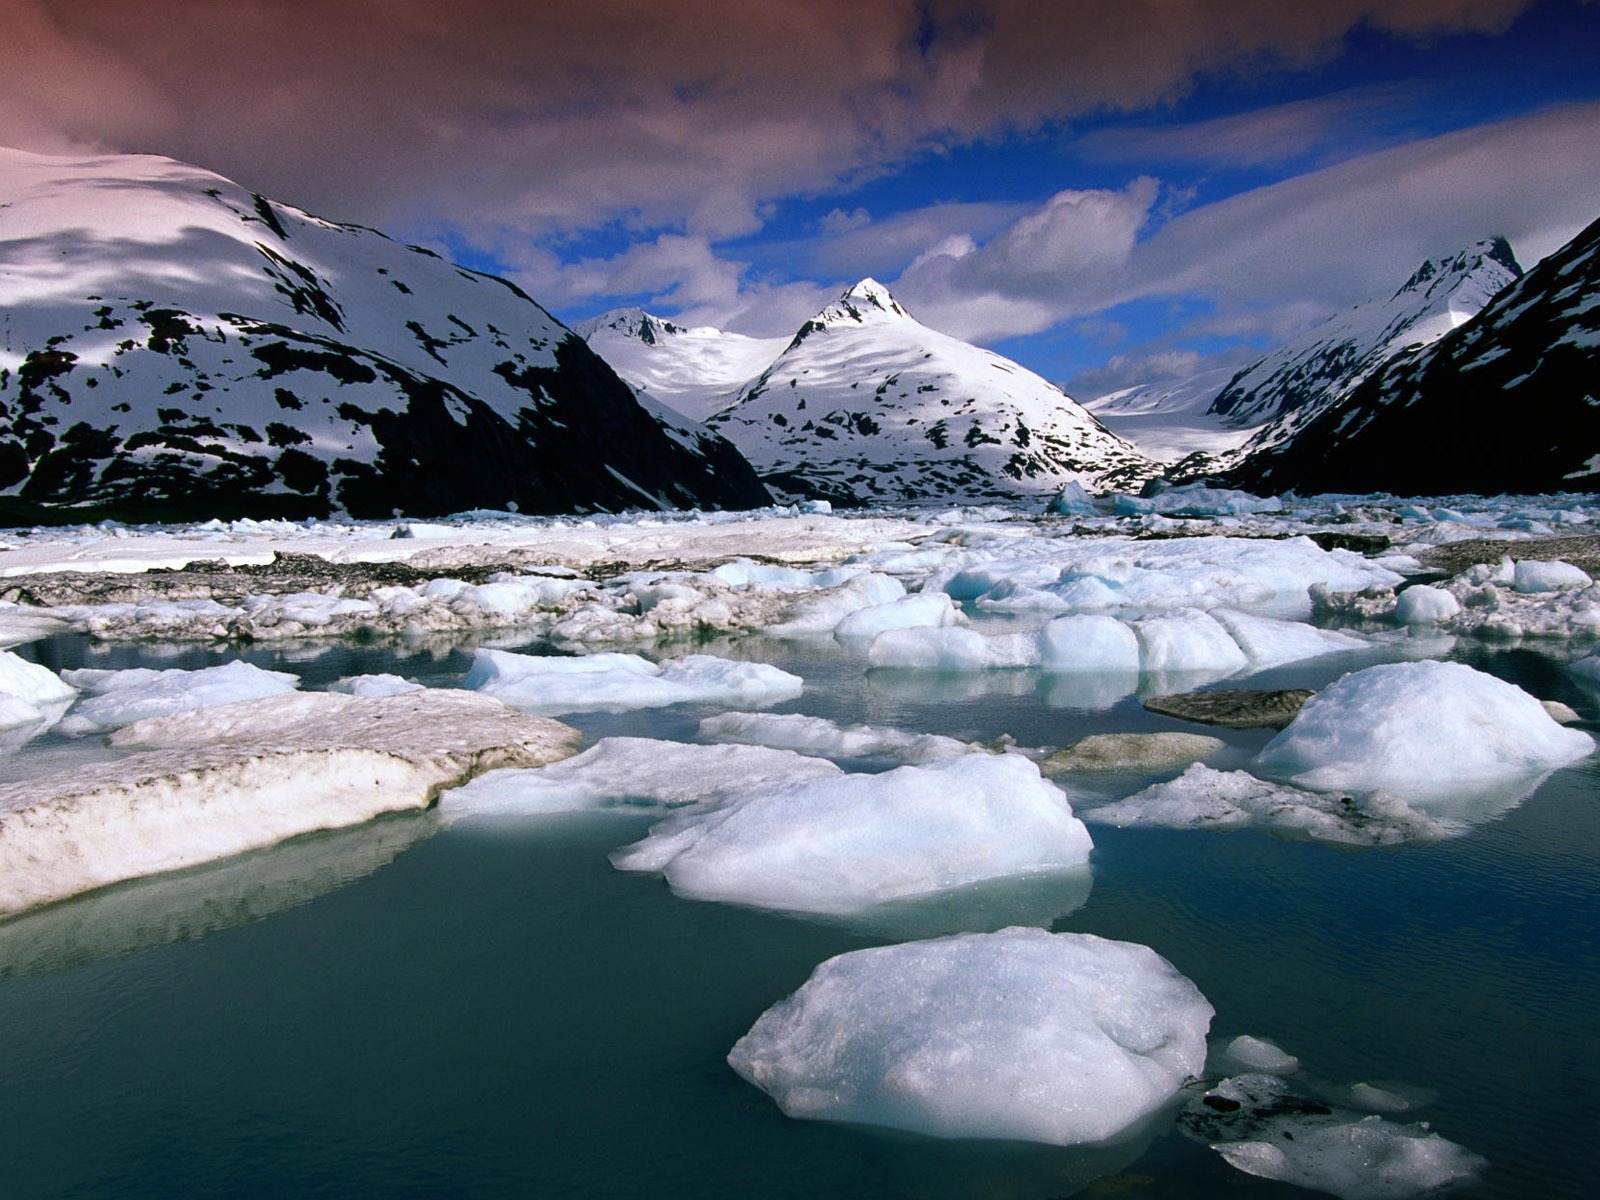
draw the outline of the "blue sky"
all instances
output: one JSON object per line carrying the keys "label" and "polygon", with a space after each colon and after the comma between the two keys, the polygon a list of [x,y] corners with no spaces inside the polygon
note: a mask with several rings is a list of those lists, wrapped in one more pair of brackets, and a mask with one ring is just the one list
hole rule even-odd
{"label": "blue sky", "polygon": [[1337,309],[1399,285],[1421,261],[1498,233],[1530,264],[1600,215],[1600,4],[1571,0],[1129,0],[703,0],[692,7],[600,0],[577,6],[536,0],[384,0],[246,0],[221,6],[201,0],[8,0],[8,36],[0,50],[0,142],[42,152],[135,151],[167,154],[218,171],[278,200],[438,246],[466,264],[506,274],[568,321],[627,305],[751,334],[784,335],[858,277],[876,276],[927,324],[999,349],[1087,398],[1120,383],[1237,362]]}

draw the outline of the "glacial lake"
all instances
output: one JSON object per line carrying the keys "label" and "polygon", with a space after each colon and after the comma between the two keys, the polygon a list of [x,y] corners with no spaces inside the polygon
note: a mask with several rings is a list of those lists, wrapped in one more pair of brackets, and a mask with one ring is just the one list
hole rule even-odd
{"label": "glacial lake", "polygon": [[[826,957],[883,941],[862,930],[674,897],[660,879],[614,871],[607,854],[644,834],[651,815],[602,813],[445,827],[428,814],[305,839],[204,869],[113,888],[0,926],[0,1196],[19,1197],[319,1196],[760,1198],[1305,1196],[1313,1193],[1240,1174],[1166,1118],[1133,1142],[1089,1152],[998,1143],[941,1141],[789,1119],[723,1061],[734,1041]],[[1529,799],[1460,837],[1430,845],[1354,850],[1259,835],[1091,827],[1095,842],[1088,899],[1051,927],[1149,944],[1195,982],[1217,1009],[1212,1035],[1266,1037],[1301,1060],[1295,1091],[1375,1084],[1414,1102],[1396,1121],[1419,1122],[1489,1160],[1485,1173],[1452,1196],[1590,1197],[1600,1173],[1600,765],[1593,759],[1550,776]],[[967,676],[870,672],[838,647],[747,638],[696,649],[772,662],[807,679],[805,695],[774,710],[1032,746],[1060,746],[1094,731],[1191,728],[1075,685],[1024,671]],[[464,649],[342,646],[240,654],[318,687],[341,675],[392,670],[438,686],[458,682],[470,659]],[[1462,641],[1451,656],[1574,706],[1594,731],[1597,700],[1542,649]],[[52,667],[207,666],[235,655],[206,647],[100,646],[69,636],[19,649]],[[565,717],[591,738],[622,733],[689,741],[706,706]],[[1332,658],[1231,681],[1226,686],[1319,686],[1370,659]],[[11,779],[102,751],[48,735],[0,764]],[[1271,734],[1225,731],[1240,766]],[[1125,777],[1095,785],[1126,795],[1143,781]]]}

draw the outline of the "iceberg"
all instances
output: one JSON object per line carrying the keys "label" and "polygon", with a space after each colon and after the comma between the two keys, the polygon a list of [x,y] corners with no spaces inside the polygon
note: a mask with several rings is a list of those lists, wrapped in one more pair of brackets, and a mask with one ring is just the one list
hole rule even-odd
{"label": "iceberg", "polygon": [[1087,864],[1092,841],[1060,789],[1042,778],[1035,764],[1019,755],[976,754],[925,766],[905,766],[880,774],[846,774],[763,788],[674,813],[653,827],[644,839],[613,854],[613,863],[622,870],[661,873],[680,896],[803,913],[849,915],[895,900],[932,895],[988,880],[1075,869]]}
{"label": "iceberg", "polygon": [[1255,761],[1261,772],[1307,789],[1364,793],[1386,790],[1437,816],[1457,816],[1461,796],[1530,785],[1540,774],[1586,757],[1595,747],[1589,734],[1557,724],[1536,698],[1514,685],[1459,663],[1423,661],[1386,664],[1348,674],[1308,700],[1294,720],[1267,745]]}
{"label": "iceberg", "polygon": [[1203,1066],[1212,1008],[1192,982],[1147,947],[1085,935],[1015,928],[848,952],[822,963],[799,990],[764,1013],[727,1056],[735,1072],[765,1091],[792,1117],[878,1125],[939,1137],[1005,1139],[1073,1146],[1111,1141],[1163,1108]]}
{"label": "iceberg", "polygon": [[16,914],[115,882],[196,865],[278,843],[301,834],[358,824],[384,813],[425,809],[441,791],[495,766],[538,764],[567,756],[577,749],[577,732],[554,721],[527,716],[491,699],[460,691],[431,689],[399,697],[361,697],[324,693],[296,693],[180,712],[133,723],[111,735],[113,747],[139,752],[0,787],[0,917]]}
{"label": "iceberg", "polygon": [[46,667],[23,659],[9,650],[0,650],[0,750],[13,750],[59,721],[78,694],[77,690]]}
{"label": "iceberg", "polygon": [[590,711],[624,711],[692,702],[746,704],[774,703],[801,695],[803,679],[766,664],[728,660],[707,655],[692,655],[658,664],[634,654],[600,653],[573,657],[528,655],[480,647],[464,685],[527,711],[554,713]]}

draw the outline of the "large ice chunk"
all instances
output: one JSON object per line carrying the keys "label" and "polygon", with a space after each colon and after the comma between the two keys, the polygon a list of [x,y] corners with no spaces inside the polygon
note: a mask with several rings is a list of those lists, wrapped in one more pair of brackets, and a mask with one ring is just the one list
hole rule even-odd
{"label": "large ice chunk", "polygon": [[1232,674],[1248,665],[1248,659],[1228,631],[1208,613],[1195,609],[1184,609],[1134,622],[1134,627],[1140,647],[1142,669],[1147,673],[1168,672],[1203,672],[1220,675]]}
{"label": "large ice chunk", "polygon": [[1443,816],[1452,796],[1531,781],[1543,772],[1574,762],[1594,751],[1594,741],[1588,734],[1561,726],[1550,717],[1539,701],[1518,687],[1459,663],[1427,661],[1378,665],[1345,676],[1308,701],[1293,722],[1271,741],[1256,760],[1260,770],[1305,788],[1366,793],[1384,789]]}
{"label": "large ice chunk", "polygon": [[1080,934],[1053,934],[1037,929],[1010,929],[855,951],[823,962],[799,990],[763,1014],[728,1055],[735,1071],[770,1094],[790,1117],[872,1124],[952,1138],[994,1138],[1074,1145],[1106,1142],[1162,1108],[1205,1063],[1205,1036],[1214,1010],[1192,983],[1147,947]]}
{"label": "large ice chunk", "polygon": [[139,668],[127,670],[78,669],[64,672],[63,679],[89,693],[60,724],[63,731],[78,735],[178,712],[289,693],[299,687],[299,678],[291,673],[268,671],[238,660],[197,670]]}
{"label": "large ice chunk", "polygon": [[1368,644],[1358,637],[1340,631],[1320,629],[1304,622],[1278,619],[1218,608],[1210,614],[1228,632],[1257,670],[1332,654],[1363,649]]}
{"label": "large ice chunk", "polygon": [[1140,642],[1131,627],[1111,616],[1081,614],[1057,618],[1044,626],[1039,635],[1041,666],[1047,671],[1136,672],[1140,669]]}
{"label": "large ice chunk", "polygon": [[548,713],[652,708],[687,702],[746,704],[773,703],[800,695],[804,681],[769,664],[735,661],[707,655],[692,655],[658,664],[634,654],[604,653],[574,657],[536,656],[479,648],[464,685],[526,710]]}
{"label": "large ice chunk", "polygon": [[928,895],[992,879],[1077,868],[1087,863],[1092,841],[1062,792],[1041,777],[1035,764],[1020,756],[976,753],[942,763],[793,783],[739,795],[713,807],[697,806],[665,818],[643,840],[614,854],[619,869],[661,872],[678,894],[797,912],[843,915],[911,896]]}
{"label": "large ice chunk", "polygon": [[843,772],[829,761],[788,751],[748,745],[695,745],[638,737],[607,737],[574,757],[537,768],[510,768],[491,771],[439,797],[439,812],[446,818],[542,814],[604,808],[629,809],[671,807],[717,801],[730,794],[789,784],[808,779],[839,777]]}
{"label": "large ice chunk", "polygon": [[951,627],[891,629],[878,635],[869,647],[868,658],[872,667],[951,670],[981,670],[1035,666],[1039,660],[1038,635],[1017,633],[985,636],[965,627]]}
{"label": "large ice chunk", "polygon": [[712,741],[746,743],[832,758],[887,759],[913,764],[934,762],[962,756],[974,750],[971,744],[950,737],[863,725],[841,726],[824,718],[800,714],[726,713],[703,718],[699,727],[700,736]]}
{"label": "large ice chunk", "polygon": [[452,690],[429,689],[407,695],[377,698],[302,692],[177,713],[131,724],[112,735],[113,746],[145,752],[0,787],[0,917],[112,883],[219,859],[309,832],[358,824],[382,813],[427,808],[440,791],[494,766],[543,764],[575,751],[577,732],[554,721],[527,716],[489,698]]}

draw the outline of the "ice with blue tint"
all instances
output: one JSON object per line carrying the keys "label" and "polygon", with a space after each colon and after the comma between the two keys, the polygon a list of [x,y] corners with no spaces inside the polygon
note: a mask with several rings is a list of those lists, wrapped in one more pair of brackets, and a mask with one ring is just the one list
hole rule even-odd
{"label": "ice with blue tint", "polygon": [[642,709],[692,702],[744,705],[774,703],[800,695],[804,681],[769,664],[735,661],[707,655],[692,655],[660,663],[627,653],[601,653],[573,657],[528,655],[480,647],[466,676],[465,687],[490,695],[523,710],[547,713]]}
{"label": "ice with blue tint", "polygon": [[1536,698],[1514,685],[1459,663],[1423,661],[1379,665],[1346,675],[1309,700],[1297,716],[1258,756],[1255,769],[1299,787],[1322,791],[1391,792],[1436,816],[1458,816],[1464,798],[1495,790],[1531,785],[1541,774],[1588,756],[1595,747],[1589,734],[1557,724]]}
{"label": "ice with blue tint", "polygon": [[1039,634],[1040,664],[1047,671],[1118,672],[1138,672],[1140,665],[1140,646],[1138,638],[1130,626],[1108,615],[1079,614],[1057,618],[1045,626]]}
{"label": "ice with blue tint", "polygon": [[138,668],[129,670],[80,669],[63,672],[63,680],[89,694],[72,709],[59,725],[63,732],[78,734],[95,732],[136,721],[185,711],[290,693],[300,686],[298,677],[290,673],[268,671],[238,660],[213,667],[195,670]]}
{"label": "ice with blue tint", "polygon": [[834,627],[834,636],[841,641],[856,639],[869,641],[881,633],[895,629],[944,627],[955,625],[963,619],[948,594],[939,592],[914,594],[853,611],[842,618]]}
{"label": "ice with blue tint", "polygon": [[841,622],[858,611],[889,604],[905,596],[907,590],[899,580],[881,573],[865,572],[854,575],[841,583],[804,594],[790,605],[779,623],[767,627],[765,631],[770,637],[804,637],[832,634]]}
{"label": "ice with blue tint", "polygon": [[884,1126],[938,1137],[1004,1139],[1078,1147],[1115,1139],[1168,1105],[1186,1082],[1202,1070],[1212,1007],[1194,984],[1148,947],[1086,935],[1015,928],[854,951],[823,962],[798,991],[766,1011],[728,1055],[733,1070],[768,1093],[790,1117]]}
{"label": "ice with blue tint", "polygon": [[1261,497],[1242,491],[1209,487],[1201,483],[1169,488],[1147,498],[1118,493],[1112,497],[1113,513],[1124,516],[1152,514],[1201,517],[1234,516],[1261,513],[1281,513],[1285,507],[1280,497]]}
{"label": "ice with blue tint", "polygon": [[874,667],[908,669],[977,671],[1035,666],[1039,660],[1038,637],[1031,632],[985,636],[965,626],[891,629],[880,634],[872,642],[868,652],[869,663]]}
{"label": "ice with blue tint", "polygon": [[368,697],[401,695],[420,690],[423,685],[391,673],[380,673],[340,678],[327,686],[331,692]]}
{"label": "ice with blue tint", "polygon": [[838,778],[842,770],[826,760],[785,750],[749,745],[695,745],[638,737],[607,737],[574,757],[544,767],[497,769],[440,796],[438,810],[444,819],[497,816],[520,816],[599,809],[665,808],[718,801],[730,795],[818,778]]}
{"label": "ice with blue tint", "polygon": [[1360,637],[1340,631],[1321,629],[1303,622],[1285,620],[1226,609],[1214,609],[1210,615],[1225,628],[1247,657],[1252,668],[1261,669],[1333,654],[1364,649],[1370,644]]}
{"label": "ice with blue tint", "polygon": [[1087,863],[1092,841],[1060,789],[1042,778],[1035,764],[1022,756],[975,753],[926,766],[905,766],[880,774],[844,774],[766,787],[676,812],[652,828],[645,839],[614,854],[613,861],[622,870],[662,873],[675,892],[688,897],[804,913],[846,915],[891,901],[931,895],[985,881],[1078,868]]}

